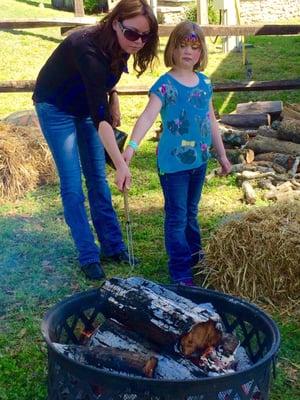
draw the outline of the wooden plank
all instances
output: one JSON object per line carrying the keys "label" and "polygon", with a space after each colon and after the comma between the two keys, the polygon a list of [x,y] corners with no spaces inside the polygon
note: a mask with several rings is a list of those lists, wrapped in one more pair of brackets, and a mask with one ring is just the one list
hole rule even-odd
{"label": "wooden plank", "polygon": [[[300,24],[284,25],[277,24],[275,25],[234,25],[230,26],[226,25],[201,25],[205,36],[236,36],[259,35],[295,35],[300,34]],[[79,18],[59,19],[10,19],[0,20],[0,30],[7,29],[26,29],[46,27],[65,26],[74,26],[94,24],[96,22],[96,18],[90,17],[77,17]],[[175,25],[159,25],[159,36],[169,36]]]}
{"label": "wooden plank", "polygon": [[59,26],[57,27],[67,26],[71,27],[76,26],[81,26],[93,24],[97,22],[97,19],[93,17],[75,17],[77,18],[55,19],[20,19],[16,20],[10,19],[4,20],[0,20],[0,30],[9,29],[26,29],[37,28],[50,27],[54,27]]}
{"label": "wooden plank", "polygon": [[[271,81],[229,82],[230,83],[217,83],[213,84],[213,88],[214,92],[226,92],[249,91],[283,90],[287,90],[300,89],[300,78],[298,79],[289,80]],[[34,80],[24,80],[22,81],[0,81],[0,93],[31,92],[34,90],[35,82]],[[149,88],[146,86],[138,85],[136,86],[121,86],[117,89],[120,95],[147,95]]]}

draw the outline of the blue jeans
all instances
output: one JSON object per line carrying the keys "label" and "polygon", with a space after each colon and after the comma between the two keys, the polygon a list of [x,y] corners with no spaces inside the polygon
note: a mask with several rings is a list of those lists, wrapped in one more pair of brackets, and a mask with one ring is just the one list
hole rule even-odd
{"label": "blue jeans", "polygon": [[106,179],[104,147],[101,142],[97,131],[90,117],[76,117],[59,110],[56,106],[46,103],[37,103],[35,105],[41,128],[53,156],[57,169],[60,181],[60,189],[65,219],[71,231],[72,236],[79,254],[79,261],[81,265],[99,261],[100,250],[95,241],[88,219],[84,203],[85,199],[82,187],[82,171],[85,178],[92,221],[101,246],[101,250],[107,257],[125,250],[121,230],[112,203],[110,190]]}
{"label": "blue jeans", "polygon": [[207,165],[205,164],[198,168],[180,172],[163,174],[159,176],[164,196],[165,203],[164,207],[165,211],[165,220],[164,224],[165,234],[165,246],[169,258],[168,265],[171,278],[173,282],[179,282],[192,278],[192,266],[198,262],[202,253],[200,227],[198,221],[198,206],[201,196],[202,189],[205,177]]}

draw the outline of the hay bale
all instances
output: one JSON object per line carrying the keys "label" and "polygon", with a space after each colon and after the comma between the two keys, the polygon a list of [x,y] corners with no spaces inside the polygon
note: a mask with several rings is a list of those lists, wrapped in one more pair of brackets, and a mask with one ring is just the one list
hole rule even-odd
{"label": "hay bale", "polygon": [[258,302],[266,302],[276,307],[286,307],[292,303],[300,302],[300,202],[280,204],[259,209],[255,209],[242,215],[237,219],[222,224],[209,241],[207,247],[207,263],[211,267],[208,279],[210,285],[222,291]]}
{"label": "hay bale", "polygon": [[25,194],[27,191],[32,190],[39,185],[47,183],[52,183],[56,181],[56,173],[51,154],[38,128],[29,127],[18,127],[6,123],[0,122],[0,199],[14,200]]}

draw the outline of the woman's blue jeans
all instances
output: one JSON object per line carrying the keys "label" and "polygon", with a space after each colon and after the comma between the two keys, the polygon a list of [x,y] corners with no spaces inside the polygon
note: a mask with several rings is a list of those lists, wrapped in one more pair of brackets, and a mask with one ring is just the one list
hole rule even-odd
{"label": "woman's blue jeans", "polygon": [[192,278],[192,267],[201,259],[202,253],[200,227],[198,221],[198,206],[201,196],[202,189],[205,178],[207,165],[205,164],[198,168],[174,173],[168,173],[159,175],[160,180],[164,196],[165,203],[164,207],[165,211],[165,220],[164,224],[165,234],[165,246],[169,259],[168,263],[170,275],[173,282],[178,282],[187,280]]}
{"label": "woman's blue jeans", "polygon": [[56,106],[46,103],[37,103],[35,105],[41,128],[54,158],[60,180],[60,187],[65,219],[71,231],[72,236],[79,254],[79,261],[82,266],[94,262],[99,262],[99,249],[95,242],[84,204],[85,199],[82,187],[82,171],[85,178],[92,221],[101,246],[101,252],[108,256],[119,253],[125,249],[121,231],[112,203],[110,190],[106,179],[105,164],[105,152],[97,131],[90,117],[76,117],[59,110]]}

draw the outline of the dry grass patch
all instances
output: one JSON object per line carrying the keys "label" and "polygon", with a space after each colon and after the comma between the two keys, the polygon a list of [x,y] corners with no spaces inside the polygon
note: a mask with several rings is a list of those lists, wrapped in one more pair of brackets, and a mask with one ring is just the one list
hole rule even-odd
{"label": "dry grass patch", "polygon": [[215,233],[207,243],[207,262],[211,268],[208,280],[212,286],[225,292],[250,299],[255,302],[266,302],[274,308],[278,307],[282,310],[300,303],[300,213],[300,202],[285,204],[277,204],[273,206],[255,209],[240,215],[237,219],[221,224]]}
{"label": "dry grass patch", "polygon": [[37,128],[29,127],[18,127],[0,122],[0,199],[5,200],[14,200],[22,196],[28,191],[33,189],[42,184],[56,182],[56,177],[55,168],[53,163],[51,154],[40,132]]}

